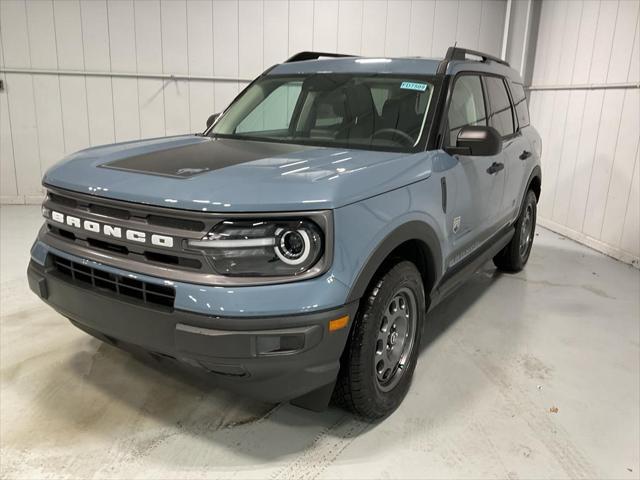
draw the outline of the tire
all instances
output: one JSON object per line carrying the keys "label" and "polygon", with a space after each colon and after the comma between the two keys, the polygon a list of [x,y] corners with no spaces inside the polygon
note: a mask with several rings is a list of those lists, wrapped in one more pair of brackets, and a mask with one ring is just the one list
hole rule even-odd
{"label": "tire", "polygon": [[533,191],[529,190],[526,195],[524,205],[515,225],[515,232],[509,244],[494,257],[493,262],[498,269],[506,272],[515,273],[521,271],[526,264],[529,258],[535,235],[536,220],[537,212],[537,197]]}
{"label": "tire", "polygon": [[421,330],[426,308],[424,290],[421,275],[413,263],[406,261],[401,261],[375,280],[362,301],[341,360],[341,369],[336,386],[335,395],[338,402],[359,416],[372,420],[386,416],[397,408],[407,393],[419,353]]}

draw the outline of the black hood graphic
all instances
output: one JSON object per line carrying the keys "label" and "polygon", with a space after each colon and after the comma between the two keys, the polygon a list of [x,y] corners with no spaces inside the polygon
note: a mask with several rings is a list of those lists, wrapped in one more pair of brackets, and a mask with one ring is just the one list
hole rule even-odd
{"label": "black hood graphic", "polygon": [[183,145],[119,159],[108,163],[102,164],[100,168],[105,168],[178,178],[190,178],[196,175],[256,160],[299,152],[311,147],[287,144],[218,138],[194,144]]}

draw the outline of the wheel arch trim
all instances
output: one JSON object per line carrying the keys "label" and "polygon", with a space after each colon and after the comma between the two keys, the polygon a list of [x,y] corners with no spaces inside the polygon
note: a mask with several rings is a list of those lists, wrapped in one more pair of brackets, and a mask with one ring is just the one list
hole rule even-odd
{"label": "wheel arch trim", "polygon": [[[429,267],[434,269],[431,289],[442,275],[442,257],[439,237],[431,226],[423,221],[413,220],[399,226],[387,235],[378,245],[368,257],[353,283],[348,295],[346,303],[358,300],[365,294],[366,290],[379,268],[394,250],[408,241],[416,241],[421,242],[427,251]],[[424,291],[428,301],[430,291]]]}
{"label": "wheel arch trim", "polygon": [[[528,192],[530,189],[533,181],[537,178],[540,183],[540,187],[542,184],[542,173],[540,165],[535,165],[530,174],[525,185],[523,195],[522,193],[520,205],[518,211],[518,217],[516,217],[516,222],[522,212]],[[536,193],[537,200],[539,203],[539,197]]]}

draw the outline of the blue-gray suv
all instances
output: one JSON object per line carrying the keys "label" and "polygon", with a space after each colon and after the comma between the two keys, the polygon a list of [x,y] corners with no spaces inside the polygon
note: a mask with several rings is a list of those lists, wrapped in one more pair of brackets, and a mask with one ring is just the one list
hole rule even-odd
{"label": "blue-gray suv", "polygon": [[222,114],[210,116],[204,133],[121,143],[91,148],[72,154],[49,170],[42,181],[48,193],[42,207],[45,222],[32,248],[28,276],[31,289],[76,326],[107,343],[125,348],[138,348],[211,372],[223,386],[272,402],[288,401],[315,410],[325,408],[332,396],[358,414],[370,418],[383,417],[395,409],[406,395],[418,357],[421,331],[427,312],[490,258],[503,271],[516,272],[525,266],[532,248],[541,183],[541,139],[531,124],[521,77],[503,61],[483,53],[452,47],[443,60],[412,58],[372,58],[305,52],[269,69],[244,89]]}

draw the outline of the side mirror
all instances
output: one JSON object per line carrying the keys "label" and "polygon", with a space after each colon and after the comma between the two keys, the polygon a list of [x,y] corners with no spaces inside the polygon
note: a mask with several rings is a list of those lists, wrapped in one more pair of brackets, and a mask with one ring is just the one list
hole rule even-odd
{"label": "side mirror", "polygon": [[502,138],[495,128],[488,126],[465,126],[459,130],[455,147],[446,150],[451,154],[455,154],[477,156],[493,156],[499,154],[502,150]]}
{"label": "side mirror", "polygon": [[216,113],[209,116],[206,122],[206,125],[207,129],[216,121],[220,114],[218,113]]}

